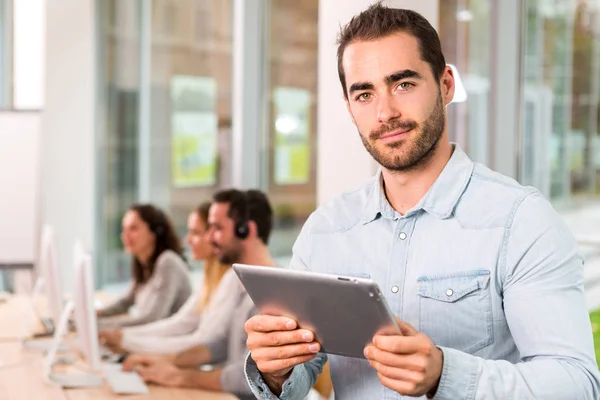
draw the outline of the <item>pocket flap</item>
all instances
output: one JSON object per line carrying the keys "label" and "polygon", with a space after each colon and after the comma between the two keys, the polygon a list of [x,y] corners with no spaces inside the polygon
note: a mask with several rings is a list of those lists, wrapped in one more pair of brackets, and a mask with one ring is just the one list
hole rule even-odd
{"label": "pocket flap", "polygon": [[474,271],[468,271],[432,276],[425,276],[418,278],[418,292],[419,296],[438,300],[446,302],[454,302],[477,290],[486,287],[489,282],[490,274],[490,270],[476,270]]}

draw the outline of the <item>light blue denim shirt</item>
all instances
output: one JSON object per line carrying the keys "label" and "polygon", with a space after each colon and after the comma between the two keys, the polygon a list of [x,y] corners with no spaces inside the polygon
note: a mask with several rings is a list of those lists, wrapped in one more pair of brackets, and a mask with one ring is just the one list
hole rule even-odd
{"label": "light blue denim shirt", "polygon": [[[472,162],[456,144],[452,157],[434,184],[418,205],[402,216],[391,208],[382,190],[380,174],[359,189],[342,195],[311,214],[295,244],[291,268],[353,276],[370,277],[380,286],[393,313],[430,337],[444,353],[443,369],[436,398],[442,400],[481,399],[534,399],[597,400],[600,395],[600,378],[594,352],[591,326],[583,295],[583,261],[572,234],[549,203],[539,192]],[[398,399],[402,397],[382,385],[366,360],[329,355],[336,400],[357,399]],[[302,399],[313,385],[328,356],[320,353],[313,361],[296,367],[284,385],[280,399]],[[247,358],[246,377],[257,398],[274,399],[251,358]]]}

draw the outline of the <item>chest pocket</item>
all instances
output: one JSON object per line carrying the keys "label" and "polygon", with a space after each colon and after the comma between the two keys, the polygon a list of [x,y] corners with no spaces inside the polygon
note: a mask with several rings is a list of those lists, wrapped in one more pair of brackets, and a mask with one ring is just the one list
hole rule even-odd
{"label": "chest pocket", "polygon": [[493,319],[489,284],[490,280],[490,270],[473,270],[433,276],[426,276],[418,278],[418,289],[420,312],[420,331],[430,336],[436,345],[453,348],[472,354],[484,348],[493,342]]}

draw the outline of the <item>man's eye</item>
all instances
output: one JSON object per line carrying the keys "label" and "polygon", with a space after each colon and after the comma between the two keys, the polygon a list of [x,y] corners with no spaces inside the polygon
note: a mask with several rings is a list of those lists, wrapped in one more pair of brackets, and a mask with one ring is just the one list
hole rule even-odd
{"label": "man's eye", "polygon": [[398,87],[403,90],[407,90],[414,86],[412,83],[408,82],[403,82],[399,84]]}
{"label": "man's eye", "polygon": [[373,96],[369,93],[363,93],[359,95],[358,95],[356,99],[358,101],[366,101],[368,100]]}

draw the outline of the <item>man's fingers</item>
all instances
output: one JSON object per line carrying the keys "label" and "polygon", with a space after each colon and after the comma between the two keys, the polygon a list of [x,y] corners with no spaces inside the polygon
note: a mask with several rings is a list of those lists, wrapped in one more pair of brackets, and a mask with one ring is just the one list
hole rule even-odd
{"label": "man's fingers", "polygon": [[307,355],[299,356],[291,358],[279,360],[275,360],[263,361],[259,362],[255,360],[257,364],[259,370],[264,373],[277,373],[284,370],[288,370],[296,366],[310,361],[316,357],[316,354]]}
{"label": "man's fingers", "polygon": [[314,334],[307,330],[298,329],[293,331],[262,333],[254,333],[248,336],[247,343],[247,347],[251,350],[266,347],[275,347],[299,343],[309,343],[315,340]]}
{"label": "man's fingers", "polygon": [[371,361],[377,362],[383,365],[399,368],[406,369],[417,372],[424,372],[427,366],[427,359],[419,354],[397,354],[381,350],[374,346],[368,346],[365,350],[365,355],[368,360]]}
{"label": "man's fingers", "polygon": [[134,369],[135,367],[140,366],[146,366],[151,364],[151,361],[149,357],[138,355],[130,355],[132,356],[128,356],[123,362],[122,365],[122,369],[125,371],[130,371]]}
{"label": "man's fingers", "polygon": [[320,349],[319,343],[315,342],[308,343],[294,344],[285,346],[273,347],[265,347],[256,349],[251,351],[252,357],[257,362],[264,360],[281,360],[299,357],[302,356],[317,354]]}
{"label": "man's fingers", "polygon": [[122,369],[125,371],[131,371],[137,364],[137,362],[135,356],[128,356],[122,363]]}
{"label": "man's fingers", "polygon": [[379,373],[377,374],[378,378],[383,385],[388,388],[402,395],[412,395],[416,394],[418,389],[418,385],[414,382],[405,381],[399,380],[395,380],[387,377]]}
{"label": "man's fingers", "polygon": [[139,367],[135,369],[138,374],[142,379],[143,381],[148,383],[153,381],[153,373],[152,368],[143,367]]}
{"label": "man's fingers", "polygon": [[400,328],[403,335],[408,336],[414,336],[419,334],[419,331],[414,328],[413,326],[408,323],[404,321],[403,321],[397,317],[395,317],[397,323]]}
{"label": "man's fingers", "polygon": [[288,331],[296,329],[297,325],[296,321],[290,318],[265,315],[258,315],[249,319],[245,324],[245,329],[247,333],[254,332],[262,332],[264,333],[278,331]]}
{"label": "man's fingers", "polygon": [[379,374],[393,380],[398,380],[417,383],[422,381],[424,376],[424,372],[419,372],[408,369],[400,368],[392,366],[382,364],[376,361],[369,361],[371,367],[375,369]]}
{"label": "man's fingers", "polygon": [[419,352],[426,353],[428,352],[428,348],[431,347],[428,341],[419,340],[419,338],[414,336],[405,336],[395,335],[393,336],[377,335],[373,338],[373,345],[379,349],[389,352],[399,354],[410,354]]}

